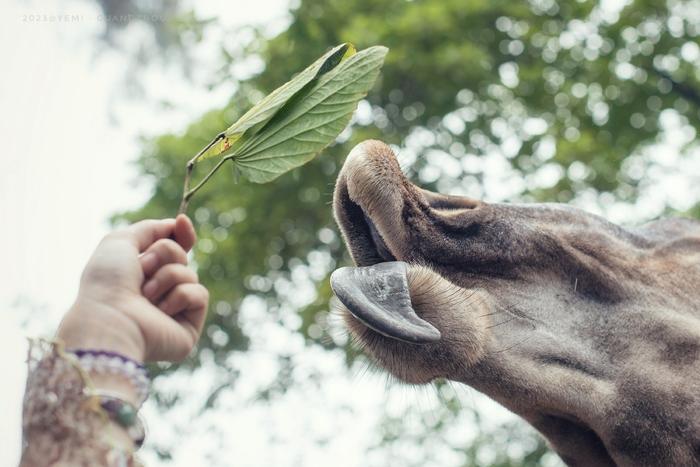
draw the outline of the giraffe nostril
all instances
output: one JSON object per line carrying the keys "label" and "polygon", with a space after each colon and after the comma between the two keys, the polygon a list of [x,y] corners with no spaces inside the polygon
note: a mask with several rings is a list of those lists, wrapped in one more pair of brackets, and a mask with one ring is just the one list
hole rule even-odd
{"label": "giraffe nostril", "polygon": [[480,201],[468,197],[452,195],[445,195],[437,193],[424,189],[419,189],[424,198],[432,209],[440,211],[458,211],[475,209],[479,206]]}

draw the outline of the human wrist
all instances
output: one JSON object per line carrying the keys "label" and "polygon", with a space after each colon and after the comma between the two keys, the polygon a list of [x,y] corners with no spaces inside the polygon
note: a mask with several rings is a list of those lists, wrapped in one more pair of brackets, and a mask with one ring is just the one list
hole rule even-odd
{"label": "human wrist", "polygon": [[57,333],[57,337],[62,340],[67,349],[86,349],[103,350],[118,353],[140,363],[144,361],[146,355],[145,346],[145,341],[138,325],[121,309],[87,297],[79,296],[64,318]]}
{"label": "human wrist", "polygon": [[150,388],[150,381],[146,368],[139,363],[121,354],[110,351],[79,348],[81,349],[66,349],[71,354],[77,359],[81,368],[90,374],[93,388],[99,390],[106,390],[120,395],[121,399],[127,400],[136,407],[140,407],[147,398]]}

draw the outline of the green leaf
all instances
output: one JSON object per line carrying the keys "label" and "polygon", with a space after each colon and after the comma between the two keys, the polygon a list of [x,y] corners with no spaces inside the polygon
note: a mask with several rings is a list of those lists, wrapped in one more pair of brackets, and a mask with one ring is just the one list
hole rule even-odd
{"label": "green leaf", "polygon": [[[373,85],[383,64],[388,48],[381,46],[370,47],[358,53],[352,45],[346,43],[334,48],[293,79],[272,93],[255,106],[225,132],[220,134],[208,145],[187,163],[183,194],[179,212],[185,212],[189,201],[200,188],[205,185],[219,168],[230,159],[241,175],[256,183],[266,183],[286,172],[307,162],[334,140],[349,122],[358,101],[364,97]],[[219,156],[219,160],[214,166],[194,187],[190,189],[192,171],[200,159]]]}
{"label": "green leaf", "polygon": [[230,148],[244,135],[249,136],[257,133],[287,104],[308,86],[312,84],[321,76],[334,69],[338,64],[356,53],[354,46],[348,43],[343,43],[333,48],[292,79],[271,93],[247,112],[237,121],[224,132],[224,138],[203,155],[201,159],[205,159],[218,156],[222,156],[232,152]]}
{"label": "green leaf", "polygon": [[349,122],[358,101],[364,97],[373,85],[379,73],[388,49],[382,46],[375,46],[361,51],[341,61],[333,68],[301,88],[283,105],[255,133],[247,132],[232,143],[228,157],[234,161],[244,176],[256,183],[269,182],[284,173],[309,161],[326,146],[331,143]]}

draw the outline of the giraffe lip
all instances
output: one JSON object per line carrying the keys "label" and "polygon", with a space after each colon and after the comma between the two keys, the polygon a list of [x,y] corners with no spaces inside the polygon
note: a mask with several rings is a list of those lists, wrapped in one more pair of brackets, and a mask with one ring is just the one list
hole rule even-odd
{"label": "giraffe lip", "polygon": [[396,157],[389,147],[378,141],[369,140],[355,146],[348,155],[339,174],[334,192],[333,207],[335,217],[354,262],[358,266],[367,266],[379,263],[405,259],[404,245],[405,227],[402,223],[401,212],[404,201],[403,184],[406,180],[398,164]]}
{"label": "giraffe lip", "polygon": [[340,225],[346,247],[350,252],[355,266],[369,266],[383,262],[397,261],[397,256],[389,247],[383,235],[372,218],[363,207],[349,196],[346,180],[341,179],[334,198],[334,214]]}
{"label": "giraffe lip", "polygon": [[369,229],[372,241],[377,252],[385,261],[389,262],[397,260],[395,256],[391,251],[384,240],[384,239],[374,223],[372,221],[370,217],[363,211],[364,220],[367,225]]}
{"label": "giraffe lip", "polygon": [[354,317],[369,328],[387,337],[414,344],[427,344],[439,341],[442,335],[434,326],[418,316],[412,305],[407,277],[408,265],[400,261],[391,261],[364,267],[342,267],[333,272],[331,276],[331,286],[337,297]]}

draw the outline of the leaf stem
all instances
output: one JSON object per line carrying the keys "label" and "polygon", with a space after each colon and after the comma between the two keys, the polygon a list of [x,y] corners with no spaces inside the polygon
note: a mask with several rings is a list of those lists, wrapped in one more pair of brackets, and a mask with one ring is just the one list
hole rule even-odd
{"label": "leaf stem", "polygon": [[220,133],[206,146],[201,150],[190,160],[186,163],[186,172],[183,189],[183,195],[179,209],[177,214],[182,214],[186,212],[189,201],[192,196],[211,176],[221,163],[217,164],[217,167],[205,177],[206,178],[191,191],[190,187],[192,175],[195,165],[202,156],[207,151],[219,141],[225,137],[225,133]]}
{"label": "leaf stem", "polygon": [[201,188],[204,186],[204,185],[224,163],[232,159],[232,155],[220,159],[219,161],[212,169],[196,186],[189,190],[185,192],[183,197],[183,201],[186,210],[187,204],[192,196]]}

